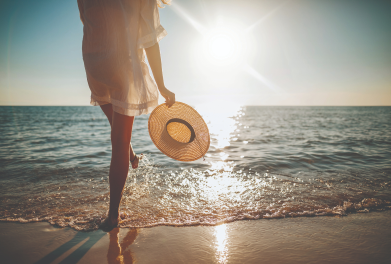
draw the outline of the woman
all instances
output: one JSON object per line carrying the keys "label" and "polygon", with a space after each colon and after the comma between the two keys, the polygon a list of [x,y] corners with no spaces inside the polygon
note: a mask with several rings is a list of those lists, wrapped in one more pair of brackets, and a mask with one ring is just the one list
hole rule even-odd
{"label": "woman", "polygon": [[[107,117],[111,127],[112,155],[109,174],[110,192],[110,204],[108,216],[104,223],[109,227],[117,226],[119,221],[119,207],[130,164],[136,170],[140,159],[133,150],[131,143],[132,128],[135,116],[150,113],[158,104],[158,90],[169,106],[175,103],[175,95],[164,86],[159,45],[158,43],[167,33],[160,24],[157,0],[78,0],[78,4],[81,20],[84,26],[84,32],[82,48],[87,79],[91,92],[91,104],[100,106]],[[144,49],[156,83],[151,78],[145,60]]]}

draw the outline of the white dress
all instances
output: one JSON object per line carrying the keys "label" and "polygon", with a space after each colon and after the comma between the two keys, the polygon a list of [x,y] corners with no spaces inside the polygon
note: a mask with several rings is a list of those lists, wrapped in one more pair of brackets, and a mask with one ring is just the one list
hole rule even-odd
{"label": "white dress", "polygon": [[150,113],[158,104],[158,92],[156,84],[150,75],[148,67],[145,61],[145,54],[144,49],[149,47],[160,41],[167,33],[160,23],[159,14],[156,0],[78,0],[81,19],[84,25],[84,32],[82,48],[87,79],[91,92],[91,105],[101,105],[111,103],[115,112],[129,116],[133,116]]}

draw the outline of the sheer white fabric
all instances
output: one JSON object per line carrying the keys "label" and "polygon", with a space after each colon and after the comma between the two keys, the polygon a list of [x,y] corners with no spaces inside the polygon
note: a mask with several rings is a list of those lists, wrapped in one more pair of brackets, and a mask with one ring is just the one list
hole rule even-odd
{"label": "sheer white fabric", "polygon": [[167,33],[161,25],[156,0],[78,0],[81,19],[84,25],[84,32],[82,49],[87,79],[91,92],[91,105],[101,105],[111,103],[114,111],[124,115],[133,116],[150,113],[158,104],[158,92],[156,84],[150,75],[148,67],[145,61],[145,54],[144,49],[149,47],[160,41]]}

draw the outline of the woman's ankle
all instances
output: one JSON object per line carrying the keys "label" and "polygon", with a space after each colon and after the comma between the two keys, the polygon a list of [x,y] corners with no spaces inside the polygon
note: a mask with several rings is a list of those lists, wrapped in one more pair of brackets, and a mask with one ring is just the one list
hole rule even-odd
{"label": "woman's ankle", "polygon": [[119,215],[119,211],[118,210],[114,210],[114,211],[109,210],[108,215],[109,218],[112,219],[118,219]]}

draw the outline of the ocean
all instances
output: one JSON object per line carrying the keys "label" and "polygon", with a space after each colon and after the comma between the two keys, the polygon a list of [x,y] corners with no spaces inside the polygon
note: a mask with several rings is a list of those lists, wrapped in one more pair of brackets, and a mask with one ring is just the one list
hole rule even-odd
{"label": "ocean", "polygon": [[[213,225],[241,220],[320,216],[342,216],[352,213],[364,213],[391,209],[391,107],[315,107],[217,106],[195,106],[208,125],[211,137],[211,145],[204,158],[194,162],[181,162],[173,160],[161,153],[153,144],[148,133],[148,115],[136,117],[132,137],[132,144],[137,154],[143,153],[145,157],[137,170],[130,169],[121,204],[122,227],[149,227],[161,225],[181,226],[196,225]],[[86,106],[74,107],[69,106],[59,107],[0,106],[0,221],[28,222],[45,221],[61,227],[68,226],[78,230],[95,230],[107,214],[109,197],[108,175],[111,156],[110,131],[109,123],[99,107]]]}

